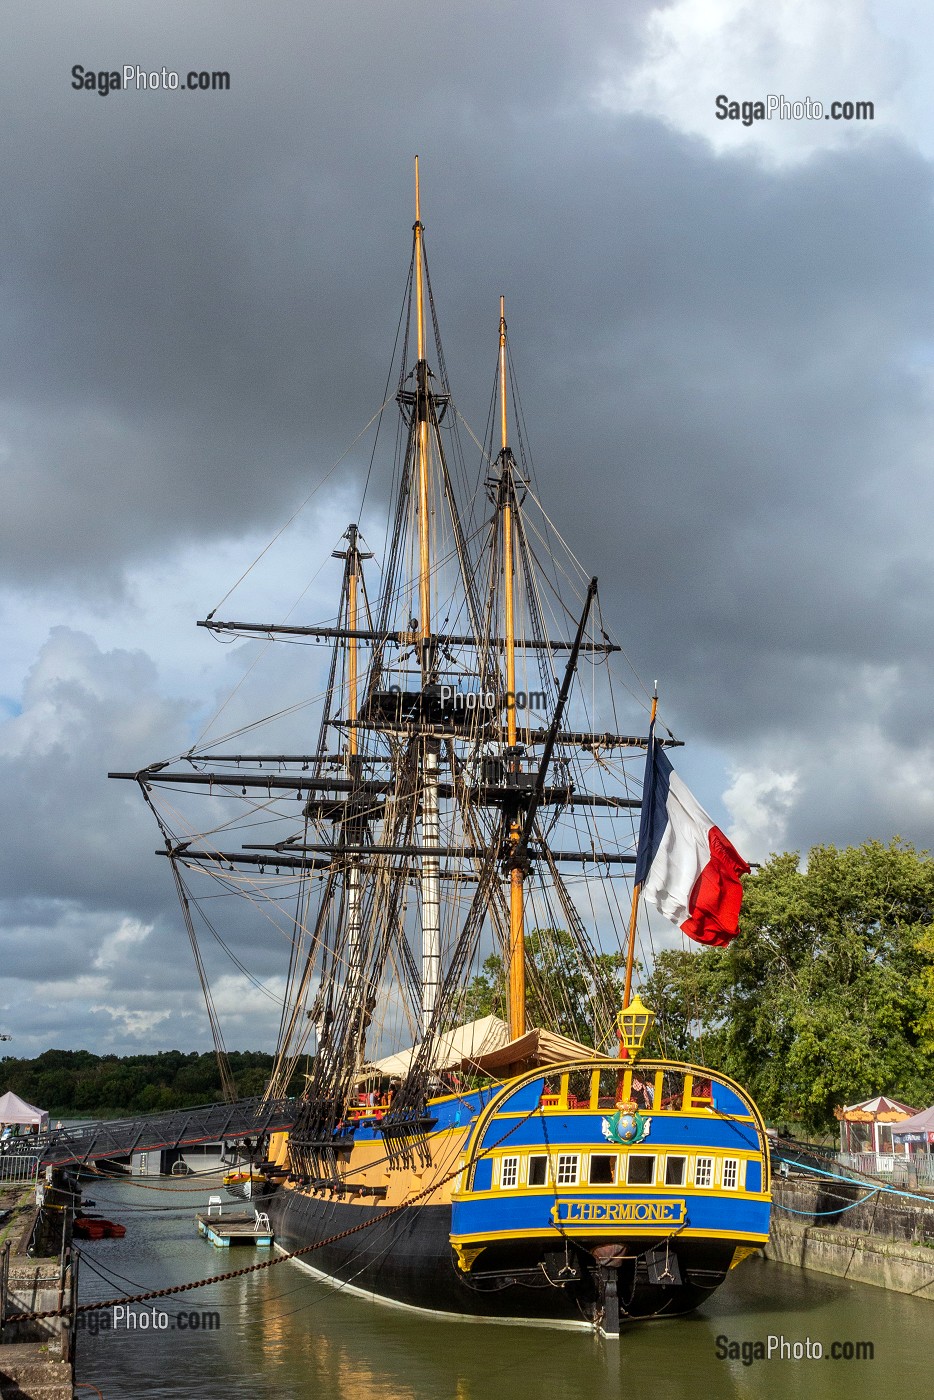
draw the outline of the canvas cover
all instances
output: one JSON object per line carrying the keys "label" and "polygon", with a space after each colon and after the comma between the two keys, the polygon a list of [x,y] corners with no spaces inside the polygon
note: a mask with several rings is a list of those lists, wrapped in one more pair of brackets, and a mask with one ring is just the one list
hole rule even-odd
{"label": "canvas cover", "polygon": [[928,1132],[934,1131],[934,1105],[895,1125],[891,1129],[893,1136],[906,1134]]}
{"label": "canvas cover", "polygon": [[463,1069],[476,1069],[491,1073],[519,1064],[529,1069],[543,1065],[556,1064],[568,1061],[590,1059],[597,1053],[593,1049],[561,1035],[541,1029],[532,1029],[520,1038],[505,1042],[498,1047],[464,1060]]}
{"label": "canvas cover", "polygon": [[48,1113],[24,1101],[12,1091],[8,1091],[0,1097],[0,1128],[7,1126],[29,1126],[36,1125],[41,1132],[48,1128]]}
{"label": "canvas cover", "polygon": [[[491,1015],[468,1023],[439,1037],[431,1067],[439,1072],[460,1067],[463,1062],[496,1050],[508,1041],[508,1028],[500,1018]],[[360,1078],[406,1076],[420,1047],[417,1045],[365,1065]]]}

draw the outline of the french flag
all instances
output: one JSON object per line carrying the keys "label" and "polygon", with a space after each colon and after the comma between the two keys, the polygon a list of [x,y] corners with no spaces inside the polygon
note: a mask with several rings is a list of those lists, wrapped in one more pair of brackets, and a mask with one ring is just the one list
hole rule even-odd
{"label": "french flag", "polygon": [[693,940],[712,946],[725,947],[737,934],[742,894],[740,876],[751,869],[678,777],[663,750],[655,741],[653,724],[647,753],[635,878],[643,896]]}

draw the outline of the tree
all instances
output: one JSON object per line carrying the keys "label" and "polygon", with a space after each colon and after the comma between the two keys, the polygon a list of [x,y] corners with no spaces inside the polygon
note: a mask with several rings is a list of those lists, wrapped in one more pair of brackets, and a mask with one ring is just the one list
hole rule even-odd
{"label": "tree", "polygon": [[[53,1117],[97,1115],[116,1116],[189,1106],[221,1099],[222,1093],[216,1057],[213,1053],[169,1051],[118,1058],[111,1054],[100,1057],[85,1051],[48,1050],[32,1061],[5,1056],[0,1060],[1,1090],[9,1088],[25,1099],[50,1111]],[[272,1068],[273,1057],[263,1052],[230,1052],[229,1059],[239,1097],[262,1094]],[[300,1074],[288,1090],[296,1093],[301,1084]]]}
{"label": "tree", "polygon": [[798,1122],[813,1130],[833,1127],[833,1107],[884,1092],[920,1107],[932,1101],[934,1087],[934,861],[897,837],[889,846],[874,841],[841,850],[829,845],[812,848],[803,872],[796,852],[777,855],[745,880],[740,935],[727,949],[663,953],[643,988],[643,1000],[660,1012],[660,1034],[746,1085],[767,1117]]}
{"label": "tree", "polygon": [[[556,1031],[589,1046],[594,1044],[594,1005],[598,994],[621,1003],[622,983],[619,972],[625,961],[624,955],[597,954],[592,970],[580,955],[574,938],[567,930],[535,928],[525,936],[525,950],[527,985],[527,1024]],[[464,1004],[465,1019],[476,1019],[492,1014],[508,1021],[508,998],[504,960],[499,954],[493,954],[482,964],[482,970],[468,986]]]}

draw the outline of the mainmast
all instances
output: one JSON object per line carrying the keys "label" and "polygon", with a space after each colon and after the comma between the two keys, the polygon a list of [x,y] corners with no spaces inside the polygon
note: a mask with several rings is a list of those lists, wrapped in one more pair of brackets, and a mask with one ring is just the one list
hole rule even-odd
{"label": "mainmast", "polygon": [[[518,763],[515,658],[515,576],[513,530],[514,483],[513,476],[514,459],[508,442],[506,326],[503,296],[500,300],[499,352],[499,370],[501,445],[500,453],[505,616],[504,627],[506,673],[506,717],[508,761],[511,767]],[[510,917],[508,961],[508,996],[510,1037],[514,1039],[524,1035],[526,1027],[526,1000],[524,944],[524,870],[518,862],[510,861]],[[518,807],[512,814],[509,839],[511,855],[515,853],[521,834]]]}
{"label": "mainmast", "polygon": [[[431,413],[428,366],[425,355],[423,248],[418,161],[415,157],[415,260],[417,349],[415,406],[417,437],[416,465],[417,475],[417,521],[419,560],[419,613],[417,634],[423,692],[433,679],[434,661],[431,634],[431,576],[428,436]],[[422,986],[422,1030],[427,1033],[434,1014],[440,980],[440,859],[432,852],[440,846],[438,783],[438,740],[427,735],[421,741],[422,794],[421,842],[425,852],[421,860]]]}
{"label": "mainmast", "polygon": [[416,399],[417,441],[417,517],[419,556],[419,605],[418,634],[423,686],[429,682],[431,669],[430,646],[431,624],[429,524],[429,472],[428,449],[429,409],[428,367],[425,356],[423,266],[423,227],[420,216],[420,192],[417,155],[415,161],[415,195],[416,215],[414,227],[415,241],[416,312],[417,332]]}

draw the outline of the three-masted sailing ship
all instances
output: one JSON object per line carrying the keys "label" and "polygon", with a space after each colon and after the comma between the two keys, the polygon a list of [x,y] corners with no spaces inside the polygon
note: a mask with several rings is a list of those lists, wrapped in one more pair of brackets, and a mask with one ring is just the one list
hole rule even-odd
{"label": "three-masted sailing ship", "polygon": [[[230,750],[231,735],[132,774],[158,820],[220,1049],[221,1035],[198,939],[206,926],[219,941],[217,896],[231,895],[288,940],[288,965],[271,1094],[282,1094],[305,1071],[294,1127],[268,1143],[264,1206],[285,1249],[321,1243],[304,1261],[322,1276],[377,1299],[439,1313],[599,1327],[613,1335],[626,1320],[675,1315],[696,1307],[769,1232],[769,1164],[764,1122],[741,1087],[703,1067],[645,1054],[653,1014],[631,995],[636,919],[627,910],[642,799],[639,777],[647,748],[676,743],[657,736],[653,701],[650,722],[616,733],[634,703],[612,672],[621,649],[604,626],[597,587],[567,550],[538,499],[514,379],[502,300],[489,429],[478,472],[469,473],[440,342],[420,216],[416,162],[416,206],[395,402],[397,425],[391,516],[380,567],[356,522],[334,549],[340,580],[337,613],[326,622],[249,623],[208,617],[201,625],[220,637],[324,647],[316,741],[261,753]],[[286,713],[294,733],[308,733],[305,707]],[[624,996],[617,976],[629,932]]]}

